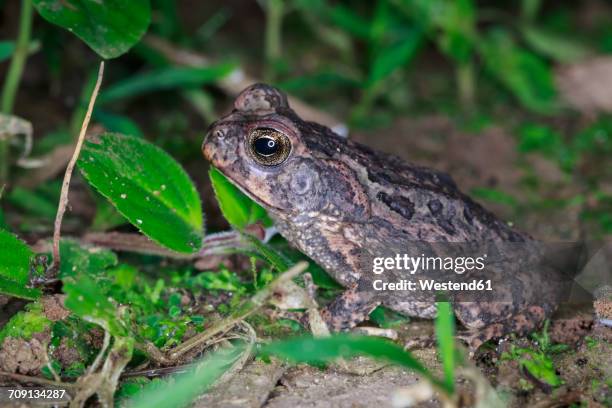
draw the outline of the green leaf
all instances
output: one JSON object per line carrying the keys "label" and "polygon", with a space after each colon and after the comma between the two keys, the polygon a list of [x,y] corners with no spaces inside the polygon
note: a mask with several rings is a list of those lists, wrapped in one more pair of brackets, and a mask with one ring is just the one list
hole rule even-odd
{"label": "green leaf", "polygon": [[437,316],[435,322],[435,328],[439,355],[442,361],[444,376],[444,382],[446,389],[452,393],[454,389],[455,356],[454,339],[455,322],[451,302],[437,302]]}
{"label": "green leaf", "polygon": [[139,41],[146,31],[151,19],[151,12],[149,0],[106,0],[102,1],[90,0],[33,0],[34,5],[42,17],[52,23],[60,26],[75,34],[91,47],[97,53],[105,59],[118,57],[126,52]]}
{"label": "green leaf", "polygon": [[144,135],[138,124],[126,116],[99,110],[95,110],[93,115],[96,121],[100,122],[109,132],[120,133],[127,135],[139,137],[144,137]]}
{"label": "green leaf", "polygon": [[437,43],[441,51],[458,63],[466,63],[471,56],[476,40],[476,7],[473,0],[405,0],[396,4],[406,12],[414,23],[425,28]]}
{"label": "green leaf", "polygon": [[513,345],[509,353],[502,353],[502,360],[514,360],[518,361],[522,369],[526,370],[535,378],[540,381],[553,387],[556,387],[562,384],[562,380],[557,375],[552,359],[540,350],[533,350],[529,348],[523,348]]}
{"label": "green leaf", "polygon": [[143,387],[141,391],[124,405],[133,408],[157,408],[174,407],[179,408],[189,406],[196,397],[204,392],[225,372],[236,362],[245,351],[243,345],[237,345],[231,348],[222,349],[216,352],[209,354],[198,362],[195,366],[184,373],[174,375],[167,379],[157,382],[153,381]]}
{"label": "green leaf", "polygon": [[61,263],[60,266],[60,278],[74,277],[80,274],[91,276],[98,275],[106,269],[113,266],[117,265],[118,261],[117,255],[110,250],[97,247],[83,247],[77,241],[69,239],[61,239],[60,244]]}
{"label": "green leaf", "polygon": [[480,52],[488,72],[513,94],[525,107],[539,113],[549,114],[555,111],[558,107],[556,100],[556,90],[553,79],[552,68],[534,54],[516,45],[514,40],[507,32],[498,29],[492,31],[478,43]]}
{"label": "green leaf", "polygon": [[569,36],[565,36],[550,32],[541,28],[533,26],[524,26],[521,30],[525,42],[535,51],[544,56],[549,57],[556,61],[566,63],[573,62],[584,59],[589,56],[592,52],[586,45],[580,43]]}
{"label": "green leaf", "polygon": [[599,117],[596,122],[590,125],[585,129],[577,133],[572,141],[573,148],[582,152],[589,152],[601,155],[612,154],[612,117],[607,116]]}
{"label": "green leaf", "polygon": [[236,274],[226,269],[222,269],[221,271],[209,272],[204,272],[197,275],[194,279],[199,285],[208,290],[220,290],[236,292],[241,290],[244,286]]}
{"label": "green leaf", "polygon": [[382,328],[392,328],[404,325],[409,322],[409,318],[383,306],[378,306],[371,312],[369,316],[369,320],[375,323]]}
{"label": "green leaf", "polygon": [[421,43],[423,38],[422,34],[420,30],[414,29],[400,41],[393,45],[388,47],[383,47],[374,59],[370,72],[368,81],[370,86],[387,77],[397,69],[406,64],[413,58]]}
{"label": "green leaf", "polygon": [[62,289],[66,295],[65,306],[78,316],[89,322],[100,324],[114,336],[124,336],[126,332],[125,328],[121,324],[117,316],[117,309],[95,280],[84,274],[79,274],[78,276],[65,279]]}
{"label": "green leaf", "polygon": [[109,133],[105,133],[95,140],[87,141],[84,146],[78,164],[85,178],[104,196],[135,226],[151,239],[168,248],[179,252],[190,253],[196,252],[201,247],[203,232],[203,217],[199,195],[189,177],[179,164],[161,149],[140,138]]}
{"label": "green leaf", "polygon": [[39,289],[34,289],[26,287],[26,285],[13,281],[2,276],[0,276],[0,293],[11,296],[30,300],[34,300],[39,298],[42,294]]}
{"label": "green leaf", "polygon": [[552,152],[558,149],[562,144],[561,135],[549,126],[542,125],[533,123],[529,123],[522,126],[519,130],[519,135],[520,139],[518,149],[521,152],[531,152],[535,151],[548,152]]}
{"label": "green leaf", "polygon": [[38,216],[49,220],[53,220],[57,212],[57,200],[53,200],[53,197],[46,196],[38,189],[34,191],[17,186],[11,191],[7,197],[7,201],[30,215]]}
{"label": "green leaf", "polygon": [[266,226],[271,225],[271,221],[267,215],[265,209],[247,196],[218,170],[214,168],[210,168],[209,174],[216,197],[222,212],[227,221],[235,228],[241,230],[250,225],[260,221]]}
{"label": "green leaf", "polygon": [[4,230],[0,230],[0,293],[12,296],[28,299],[35,299],[41,296],[41,292],[37,289],[33,289],[26,287],[29,283],[30,260],[34,254],[28,246],[14,235]]}
{"label": "green leaf", "polygon": [[313,364],[322,364],[330,362],[338,358],[348,358],[358,356],[367,356],[388,361],[413,370],[425,378],[440,386],[445,387],[439,381],[435,379],[427,369],[408,352],[396,345],[386,340],[379,338],[348,335],[335,335],[330,337],[320,338],[306,337],[274,342],[264,346],[259,353],[265,356],[273,355],[296,362],[301,362]]}
{"label": "green leaf", "polygon": [[105,231],[127,223],[128,221],[119,213],[115,207],[102,196],[93,190],[92,191],[92,196],[93,194],[96,208],[96,212],[93,221],[92,219],[91,229],[95,231]]}
{"label": "green leaf", "polygon": [[22,339],[27,341],[31,339],[35,334],[43,332],[51,326],[52,322],[45,316],[42,304],[38,302],[31,302],[26,305],[24,310],[21,311],[12,316],[10,320],[0,329],[0,347],[6,338],[9,337]]}
{"label": "green leaf", "polygon": [[366,40],[370,38],[370,22],[364,19],[360,16],[352,11],[351,8],[340,5],[336,5],[332,7],[325,5],[323,11],[325,17],[335,24],[335,25],[356,37]]}
{"label": "green leaf", "polygon": [[283,253],[270,245],[263,242],[251,235],[247,234],[243,234],[245,239],[249,240],[249,241],[252,246],[254,251],[253,255],[263,258],[267,262],[274,267],[280,272],[286,271],[288,269],[295,263]]}
{"label": "green leaf", "polygon": [[98,99],[98,104],[104,104],[109,102],[134,96],[149,92],[179,88],[192,88],[216,81],[222,78],[234,70],[235,64],[226,63],[208,67],[199,67],[195,68],[187,67],[166,67],[133,76],[109,86],[101,93]]}
{"label": "green leaf", "polygon": [[520,141],[518,147],[519,151],[524,152],[539,152],[545,156],[555,160],[562,169],[569,172],[573,167],[578,157],[577,151],[566,145],[559,133],[550,127],[531,123],[522,126],[519,130]]}

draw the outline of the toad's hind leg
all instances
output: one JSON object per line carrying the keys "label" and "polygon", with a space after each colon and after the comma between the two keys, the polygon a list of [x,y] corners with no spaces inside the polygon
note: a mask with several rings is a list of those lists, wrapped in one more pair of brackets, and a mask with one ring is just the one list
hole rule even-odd
{"label": "toad's hind leg", "polygon": [[325,307],[321,314],[322,318],[327,324],[329,329],[334,332],[337,332],[350,329],[367,319],[369,315],[380,303],[370,291],[359,290],[358,284],[354,284]]}
{"label": "toad's hind leg", "polygon": [[553,305],[531,305],[505,316],[503,313],[495,314],[497,311],[508,310],[498,303],[478,303],[479,316],[477,318],[473,312],[474,308],[466,305],[459,304],[455,305],[455,313],[458,319],[467,329],[465,332],[459,333],[457,337],[465,341],[472,352],[479,348],[482,344],[490,340],[498,339],[509,334],[513,333],[523,336],[537,329],[551,315],[554,310]]}

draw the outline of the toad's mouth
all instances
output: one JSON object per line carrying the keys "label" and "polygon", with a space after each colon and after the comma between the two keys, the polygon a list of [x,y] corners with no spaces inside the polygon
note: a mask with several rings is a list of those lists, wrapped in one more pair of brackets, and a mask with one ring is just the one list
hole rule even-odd
{"label": "toad's mouth", "polygon": [[281,208],[273,205],[264,201],[260,198],[256,196],[246,187],[239,182],[235,180],[220,168],[215,166],[212,167],[214,168],[222,174],[230,181],[232,185],[236,186],[241,192],[256,203],[262,206],[266,209],[273,210],[271,211],[281,212],[282,210]]}

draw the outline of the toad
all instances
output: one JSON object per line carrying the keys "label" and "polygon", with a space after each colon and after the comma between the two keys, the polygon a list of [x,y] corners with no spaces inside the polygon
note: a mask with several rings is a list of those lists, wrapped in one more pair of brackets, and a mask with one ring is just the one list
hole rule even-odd
{"label": "toad", "polygon": [[[323,125],[302,120],[290,107],[286,95],[266,84],[254,84],[243,91],[235,100],[233,111],[211,125],[202,147],[205,158],[241,190],[266,209],[282,236],[321,266],[347,289],[321,313],[332,330],[346,330],[363,321],[376,306],[381,304],[405,315],[426,318],[435,318],[436,304],[433,294],[416,296],[409,291],[371,291],[374,275],[363,268],[363,254],[387,253],[394,248],[415,248],[417,257],[422,249],[413,243],[505,242],[528,243],[531,239],[528,235],[515,230],[459,190],[449,175],[409,163],[393,155],[372,150],[366,146],[341,137]],[[467,329],[466,339],[473,349],[489,339],[498,338],[512,332],[525,333],[534,329],[554,311],[554,301],[535,284],[523,284],[509,302],[453,301],[455,316]],[[506,273],[520,273],[516,268]]]}

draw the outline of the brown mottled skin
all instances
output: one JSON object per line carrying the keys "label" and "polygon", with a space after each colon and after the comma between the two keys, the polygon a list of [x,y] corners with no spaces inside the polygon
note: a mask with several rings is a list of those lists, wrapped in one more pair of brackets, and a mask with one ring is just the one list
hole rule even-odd
{"label": "brown mottled skin", "polygon": [[[212,124],[203,145],[204,156],[244,192],[266,208],[283,236],[320,265],[348,290],[324,310],[324,317],[333,330],[349,328],[365,318],[376,305],[382,304],[406,315],[430,318],[435,316],[434,298],[413,299],[410,292],[385,292],[381,294],[360,290],[361,285],[371,285],[373,276],[359,272],[359,254],[365,251],[376,253],[394,245],[416,241],[438,242],[504,241],[523,242],[531,238],[512,229],[459,190],[451,178],[444,173],[410,164],[395,156],[375,151],[365,146],[340,137],[328,128],[316,123],[303,121],[289,106],[285,95],[271,86],[256,84],[244,90],[234,102],[234,111]],[[536,288],[526,287],[514,304],[484,303],[454,303],[456,317],[470,330],[469,340],[474,348],[486,340],[513,332],[525,332],[533,329],[552,312],[553,307]],[[249,133],[261,128],[277,130],[290,140],[291,150],[286,160],[275,166],[262,165],[249,154]]]}

